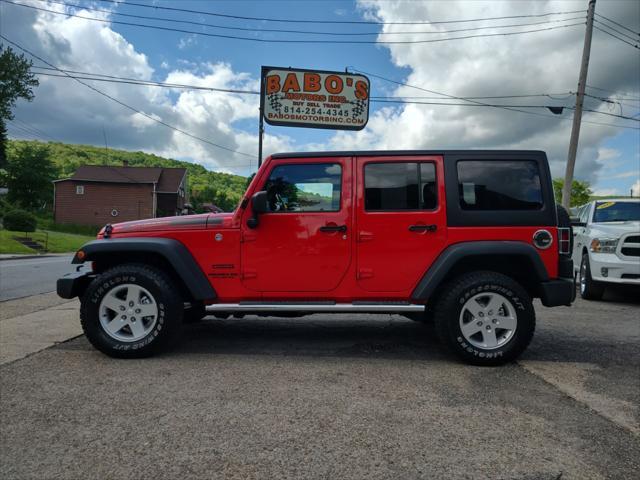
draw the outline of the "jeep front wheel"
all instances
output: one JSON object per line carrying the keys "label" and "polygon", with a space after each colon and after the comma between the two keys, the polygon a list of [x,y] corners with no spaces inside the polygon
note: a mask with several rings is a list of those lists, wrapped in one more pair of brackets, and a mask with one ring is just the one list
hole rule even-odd
{"label": "jeep front wheel", "polygon": [[516,359],[526,348],[532,339],[535,328],[535,313],[530,297],[522,287],[510,277],[494,272],[479,272],[458,277],[443,288],[444,293],[436,304],[434,319],[438,338],[456,354],[469,363],[477,365],[500,365]]}
{"label": "jeep front wheel", "polygon": [[98,276],[88,287],[82,299],[81,308],[81,323],[85,334],[90,342],[99,350],[112,357],[131,358],[150,356],[164,348],[176,338],[181,327],[183,303],[169,277],[161,271],[149,266],[134,264],[125,264],[113,268]]}

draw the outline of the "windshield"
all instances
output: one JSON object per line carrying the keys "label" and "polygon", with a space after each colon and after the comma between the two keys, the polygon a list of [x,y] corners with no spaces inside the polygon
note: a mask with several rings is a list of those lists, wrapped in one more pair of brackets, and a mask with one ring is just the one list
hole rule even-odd
{"label": "windshield", "polygon": [[597,202],[594,214],[593,221],[595,223],[613,222],[622,221],[640,221],[640,202],[624,202],[605,201],[601,202]]}

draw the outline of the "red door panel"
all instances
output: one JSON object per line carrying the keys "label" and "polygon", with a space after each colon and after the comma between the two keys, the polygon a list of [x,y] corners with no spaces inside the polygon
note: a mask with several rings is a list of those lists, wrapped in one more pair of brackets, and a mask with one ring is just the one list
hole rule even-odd
{"label": "red door panel", "polygon": [[[301,165],[302,172],[317,169],[319,165],[330,165],[330,171],[335,173],[335,166],[340,167],[341,173],[339,200],[335,196],[331,208],[339,208],[339,211],[308,211],[309,205],[324,194],[322,185],[307,183],[297,183],[307,190],[306,197],[293,199],[289,196],[281,194],[277,201],[270,202],[271,207],[283,210],[260,214],[258,228],[250,229],[246,226],[246,219],[252,214],[250,206],[246,209],[242,225],[243,232],[242,255],[242,282],[245,287],[256,292],[328,292],[338,287],[349,267],[351,259],[352,211],[352,175],[350,158],[327,158],[295,159],[273,162],[265,179],[274,178],[276,168],[291,165]],[[269,187],[269,180],[260,188]]]}
{"label": "red door panel", "polygon": [[[357,265],[356,272],[358,285],[364,290],[375,292],[398,292],[412,289],[445,246],[446,238],[446,224],[444,184],[442,157],[377,157],[373,158],[359,157],[356,162],[357,189],[356,202]],[[409,172],[416,163],[430,164],[424,170],[435,167],[435,185],[431,185],[430,189],[424,188],[420,198],[428,196],[437,205],[430,210],[419,209],[423,204],[418,204],[418,209],[390,210],[382,210],[387,203],[393,205],[399,193],[390,186],[381,198],[365,204],[365,168],[367,164],[386,164],[409,163],[406,168]],[[369,201],[373,195],[379,195],[374,188],[369,190]],[[392,175],[378,175],[383,179],[388,178],[390,183]]]}

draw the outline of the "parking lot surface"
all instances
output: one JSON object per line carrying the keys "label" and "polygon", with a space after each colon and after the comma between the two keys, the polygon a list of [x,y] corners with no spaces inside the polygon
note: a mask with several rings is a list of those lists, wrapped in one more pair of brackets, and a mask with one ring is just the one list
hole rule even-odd
{"label": "parking lot surface", "polygon": [[538,309],[538,328],[534,341],[518,363],[496,368],[467,367],[452,357],[436,342],[432,328],[394,315],[312,316],[300,319],[260,318],[209,320],[185,328],[182,343],[170,353],[146,360],[115,360],[98,353],[82,336],[0,366],[1,479],[160,478],[323,478],[607,479],[637,479],[640,466],[640,301],[635,292],[625,292],[598,302],[577,301],[573,308]]}

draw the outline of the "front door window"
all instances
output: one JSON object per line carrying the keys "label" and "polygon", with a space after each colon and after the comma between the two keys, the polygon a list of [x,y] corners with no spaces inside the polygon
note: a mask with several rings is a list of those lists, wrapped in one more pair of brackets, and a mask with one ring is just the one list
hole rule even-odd
{"label": "front door window", "polygon": [[340,209],[341,184],[342,170],[340,164],[298,164],[294,165],[284,165],[275,167],[266,183],[264,188],[267,192],[268,198],[268,205],[271,212],[334,212]]}

